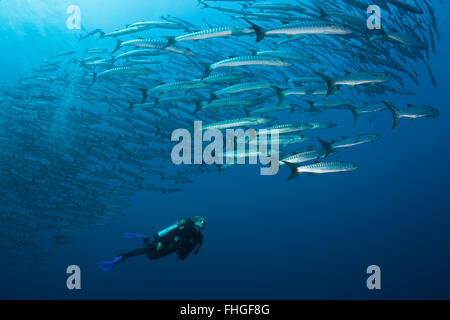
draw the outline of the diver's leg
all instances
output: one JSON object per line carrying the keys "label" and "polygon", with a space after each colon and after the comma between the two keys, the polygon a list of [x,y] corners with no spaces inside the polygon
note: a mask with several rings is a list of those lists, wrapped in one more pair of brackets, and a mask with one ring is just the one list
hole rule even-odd
{"label": "diver's leg", "polygon": [[169,253],[165,251],[159,250],[161,251],[149,252],[147,254],[147,258],[151,260],[158,259],[162,258],[171,253]]}
{"label": "diver's leg", "polygon": [[104,261],[99,263],[98,266],[104,271],[109,271],[113,270],[115,266],[123,262],[127,259],[135,256],[147,254],[152,251],[147,248],[138,248],[140,249],[136,249],[124,254],[118,255],[114,260],[110,261]]}
{"label": "diver's leg", "polygon": [[158,259],[166,256],[174,252],[174,249],[168,246],[163,244],[162,242],[154,241],[152,242],[151,242],[147,252],[147,257],[150,259]]}
{"label": "diver's leg", "polygon": [[122,257],[122,262],[127,259],[133,257],[141,255],[148,254],[148,248],[138,248],[140,249],[136,249],[124,254],[120,255],[118,255]]}

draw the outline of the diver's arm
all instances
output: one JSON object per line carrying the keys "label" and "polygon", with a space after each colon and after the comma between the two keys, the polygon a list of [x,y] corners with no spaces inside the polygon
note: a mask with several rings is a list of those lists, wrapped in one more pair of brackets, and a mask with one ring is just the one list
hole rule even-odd
{"label": "diver's arm", "polygon": [[197,255],[198,254],[201,247],[203,243],[203,240],[204,238],[202,234],[200,234],[198,243],[197,248],[194,253],[195,254]]}
{"label": "diver's arm", "polygon": [[[150,238],[148,237],[144,237],[143,239],[144,245],[145,243],[146,248],[151,248],[152,246],[152,242],[150,242]],[[155,236],[154,239],[156,239]]]}

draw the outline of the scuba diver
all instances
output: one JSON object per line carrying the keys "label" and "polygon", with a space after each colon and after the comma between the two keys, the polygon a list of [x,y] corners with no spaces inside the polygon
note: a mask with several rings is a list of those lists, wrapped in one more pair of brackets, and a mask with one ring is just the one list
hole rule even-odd
{"label": "scuba diver", "polygon": [[201,232],[206,226],[206,218],[199,216],[192,218],[181,218],[173,225],[155,234],[151,242],[149,237],[137,234],[125,233],[124,236],[130,239],[142,239],[145,245],[145,248],[136,249],[124,254],[117,256],[114,260],[101,262],[97,265],[104,271],[112,271],[116,265],[123,262],[127,259],[135,256],[146,255],[150,259],[158,259],[169,255],[176,252],[179,260],[184,260],[196,248],[194,254],[198,254],[200,248],[203,242],[203,235]]}

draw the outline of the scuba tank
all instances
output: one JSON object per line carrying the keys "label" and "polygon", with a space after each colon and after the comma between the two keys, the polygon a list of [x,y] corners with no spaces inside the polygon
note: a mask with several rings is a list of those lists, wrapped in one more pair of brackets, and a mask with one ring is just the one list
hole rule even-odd
{"label": "scuba tank", "polygon": [[185,218],[181,218],[174,224],[164,229],[157,233],[157,237],[159,238],[163,237],[174,230],[178,228],[182,229],[184,224],[190,220],[191,219]]}
{"label": "scuba tank", "polygon": [[157,237],[160,238],[164,237],[166,235],[172,231],[178,228],[178,221],[177,223],[170,226],[164,229],[157,233]]}

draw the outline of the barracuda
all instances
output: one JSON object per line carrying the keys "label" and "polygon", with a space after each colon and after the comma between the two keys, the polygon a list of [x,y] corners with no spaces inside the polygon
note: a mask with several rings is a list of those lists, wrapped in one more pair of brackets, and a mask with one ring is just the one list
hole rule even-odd
{"label": "barracuda", "polygon": [[248,127],[260,125],[269,123],[275,120],[275,118],[263,117],[265,118],[257,117],[247,117],[245,118],[231,119],[229,120],[221,121],[204,125],[203,125],[202,129],[204,130],[211,129],[224,129],[238,127]]}
{"label": "barracuda", "polygon": [[427,45],[416,38],[413,37],[405,34],[390,32],[383,32],[382,40],[388,40],[396,42],[405,45],[409,47],[415,48],[423,50],[427,50],[428,46]]}
{"label": "barracuda", "polygon": [[98,79],[103,78],[110,77],[118,75],[143,75],[148,74],[156,72],[148,68],[143,67],[139,68],[135,67],[118,67],[116,68],[110,69],[102,72],[98,74],[94,73],[93,74],[93,79],[90,88]]}
{"label": "barracuda", "polygon": [[284,51],[278,50],[274,51],[270,50],[271,51],[260,51],[256,52],[256,55],[261,56],[268,56],[281,59],[289,60],[293,60],[303,62],[315,63],[319,62],[318,60],[313,57],[308,56],[301,54],[298,53],[294,51]]}
{"label": "barracuda", "polygon": [[128,47],[142,48],[153,49],[164,50],[162,51],[177,53],[187,55],[195,55],[189,48],[182,48],[175,45],[171,44],[167,41],[154,39],[137,39],[125,41],[120,40],[116,38],[116,47],[111,53],[111,55],[123,47],[130,46]]}
{"label": "barracuda", "polygon": [[229,72],[227,73],[220,73],[213,75],[207,77],[201,80],[202,81],[206,83],[212,83],[210,84],[217,83],[228,82],[236,80],[241,79],[247,78],[251,76],[251,74],[247,72]]}
{"label": "barracuda", "polygon": [[283,90],[279,88],[275,88],[276,91],[278,96],[279,102],[280,105],[283,102],[286,97],[293,95],[298,95],[302,96],[311,95],[320,95],[339,94],[342,92],[341,91],[333,89],[330,93],[327,87],[321,86],[312,86],[310,87],[298,87],[290,89],[284,90]]}
{"label": "barracuda", "polygon": [[164,84],[154,87],[150,89],[146,89],[146,94],[151,93],[163,93],[180,90],[187,90],[195,88],[202,88],[207,86],[209,85],[201,81],[195,80],[191,80],[189,81],[178,81]]}
{"label": "barracuda", "polygon": [[99,38],[118,37],[118,36],[127,35],[143,31],[143,29],[138,27],[129,27],[131,28],[126,28],[115,31],[108,33],[102,32],[104,31],[99,30],[98,33],[100,33],[100,37]]}
{"label": "barracuda", "polygon": [[350,112],[351,111],[354,118],[354,123],[356,124],[361,114],[367,114],[379,112],[387,109],[387,108],[382,102],[376,103],[372,103],[370,104],[366,102],[363,107],[359,107],[359,108],[354,107],[350,108]]}
{"label": "barracuda", "polygon": [[291,155],[285,157],[281,159],[279,165],[285,165],[286,162],[293,163],[301,163],[315,160],[327,157],[326,151],[320,149],[318,150],[313,147],[309,146],[311,147],[306,147],[298,151]]}
{"label": "barracuda", "polygon": [[325,129],[333,128],[339,126],[335,123],[331,122],[311,122],[306,124],[309,126],[310,126],[310,130],[314,130]]}
{"label": "barracuda", "polygon": [[348,162],[318,162],[313,164],[301,166],[289,162],[285,162],[291,170],[291,174],[287,180],[291,180],[301,174],[305,174],[314,176],[315,175],[331,173],[346,172],[357,170],[360,167],[357,164]]}
{"label": "barracuda", "polygon": [[363,72],[351,73],[347,72],[347,74],[333,79],[333,78],[327,76],[321,73],[317,72],[317,74],[323,78],[326,83],[328,88],[326,94],[330,95],[335,87],[338,85],[347,85],[352,87],[355,86],[365,84],[383,83],[389,81],[390,77],[385,73],[367,72]]}
{"label": "barracuda", "polygon": [[207,103],[203,103],[198,101],[196,103],[196,112],[206,109],[214,109],[218,110],[231,108],[232,109],[237,109],[235,108],[241,109],[247,107],[255,106],[261,102],[261,100],[254,98],[248,98],[228,97],[230,98],[225,98],[214,100]]}
{"label": "barracuda", "polygon": [[255,24],[247,19],[245,19],[253,28],[257,36],[256,38],[256,42],[260,42],[262,40],[268,35],[285,35],[292,36],[302,34],[319,34],[342,35],[353,33],[353,31],[345,26],[330,22],[318,20],[308,20],[300,21],[272,27],[265,29]]}
{"label": "barracuda", "polygon": [[123,53],[113,58],[114,61],[131,57],[146,56],[155,56],[164,54],[161,51],[149,49],[138,49],[140,50],[135,50]]}
{"label": "barracuda", "polygon": [[215,92],[216,95],[231,94],[248,91],[254,90],[258,90],[262,89],[271,88],[274,86],[274,82],[264,81],[260,81],[256,82],[248,82],[235,85],[225,88],[222,89]]}
{"label": "barracuda", "polygon": [[279,139],[278,143],[281,145],[286,145],[302,143],[306,142],[311,140],[311,138],[306,136],[300,135],[283,135],[279,137]]}
{"label": "barracuda", "polygon": [[143,48],[160,49],[162,49],[166,47],[167,43],[167,41],[152,39],[136,39],[132,40],[124,41],[117,39],[116,40],[116,47],[113,51],[112,53],[116,52],[118,50],[123,47],[127,46]]}
{"label": "barracuda", "polygon": [[193,41],[208,39],[224,37],[249,35],[255,32],[251,28],[235,27],[220,27],[218,28],[214,28],[200,31],[180,36],[176,37],[168,37],[170,44],[175,42],[188,41],[195,40]]}
{"label": "barracuda", "polygon": [[392,129],[395,129],[399,122],[401,118],[411,118],[409,119],[426,118],[430,117],[433,118],[437,117],[441,114],[436,108],[429,106],[415,106],[407,103],[408,108],[405,110],[399,110],[391,103],[384,101],[383,102],[386,106],[391,112],[393,116],[393,125]]}
{"label": "barracuda", "polygon": [[203,75],[202,79],[206,78],[210,73],[210,72],[219,68],[228,67],[251,66],[265,66],[282,67],[286,67],[291,65],[291,64],[278,59],[274,59],[269,57],[259,56],[242,56],[223,60],[206,66],[206,69]]}
{"label": "barracuda", "polygon": [[145,29],[145,30],[157,28],[166,29],[181,29],[188,30],[188,26],[178,23],[171,22],[165,21],[146,21],[142,22],[137,22],[132,24],[127,27],[131,28],[135,27]]}
{"label": "barracuda", "polygon": [[312,128],[312,126],[308,124],[297,124],[293,123],[295,124],[285,124],[273,126],[263,129],[262,129],[258,132],[263,133],[270,133],[274,132],[280,134],[285,134],[289,133],[298,132],[310,129]]}
{"label": "barracuda", "polygon": [[335,150],[341,148],[346,148],[376,141],[380,138],[380,134],[363,134],[350,137],[343,137],[341,140],[337,141],[328,142],[320,138],[317,138],[321,144],[323,148],[327,153],[327,155],[331,154]]}

